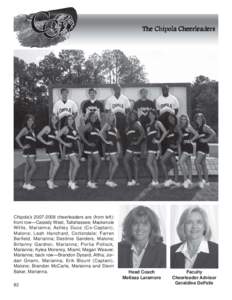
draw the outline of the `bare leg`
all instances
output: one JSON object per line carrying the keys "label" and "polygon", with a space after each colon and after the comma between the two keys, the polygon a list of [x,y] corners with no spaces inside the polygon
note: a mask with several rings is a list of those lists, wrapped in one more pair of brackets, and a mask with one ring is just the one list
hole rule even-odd
{"label": "bare leg", "polygon": [[30,167],[29,161],[28,160],[28,156],[25,161],[24,176],[24,180],[25,184],[28,184],[29,183],[28,178],[28,174]]}
{"label": "bare leg", "polygon": [[153,165],[152,163],[154,170],[154,175],[155,173],[154,180],[154,181],[158,182],[158,168],[157,161],[155,155],[153,157]]}
{"label": "bare leg", "polygon": [[187,160],[186,161],[188,172],[189,179],[192,183],[192,165],[191,156],[188,156]]}
{"label": "bare leg", "polygon": [[50,161],[49,174],[49,180],[53,181],[50,179],[52,178],[53,170],[54,166],[53,161],[50,156]]}
{"label": "bare leg", "polygon": [[[54,182],[54,179],[57,172],[59,168],[60,164],[58,157],[55,153],[54,155],[50,155],[51,162],[50,165],[49,180],[53,182]],[[52,164],[52,169],[51,167]]]}
{"label": "bare leg", "polygon": [[125,167],[128,179],[128,181],[131,181],[132,179],[132,174],[130,165],[130,161],[132,158],[132,154],[126,151],[123,161],[124,163],[124,167]]}
{"label": "bare leg", "polygon": [[88,154],[88,160],[87,164],[88,172],[88,181],[91,181],[92,179],[92,165],[93,161],[92,154]]}
{"label": "bare leg", "polygon": [[112,181],[115,173],[118,167],[118,159],[116,154],[112,155],[110,157],[111,166],[112,165],[109,177],[109,180]]}
{"label": "bare leg", "polygon": [[152,177],[152,180],[156,181],[157,175],[156,177],[155,170],[153,167],[154,154],[152,153],[148,153],[147,158],[146,164],[149,171]]}
{"label": "bare leg", "polygon": [[134,169],[134,178],[137,183],[138,180],[138,159],[137,155],[133,155],[133,159]]}
{"label": "bare leg", "polygon": [[69,155],[69,162],[70,160],[69,165],[69,182],[73,181],[72,180],[73,165],[73,163],[71,158]]}
{"label": "bare leg", "polygon": [[182,174],[183,174],[184,180],[185,181],[187,180],[188,176],[188,172],[187,168],[186,163],[188,156],[184,153],[182,153],[179,161],[180,166]]}
{"label": "bare leg", "polygon": [[30,169],[28,173],[28,183],[31,183],[31,180],[33,175],[36,170],[36,166],[35,157],[28,157],[28,161],[30,166]]}
{"label": "bare leg", "polygon": [[77,172],[80,166],[79,160],[77,156],[78,155],[74,155],[70,156],[70,161],[72,161],[73,169],[72,167],[71,181],[74,182],[75,182]]}
{"label": "bare leg", "polygon": [[168,151],[166,151],[162,157],[161,155],[161,164],[162,170],[164,174],[164,177],[165,181],[168,180],[168,172],[166,164],[169,159],[170,159],[171,153]]}
{"label": "bare leg", "polygon": [[178,167],[175,155],[173,153],[171,156],[171,162],[173,166],[174,172],[174,178],[175,182],[178,182],[178,175],[179,177],[178,171]]}
{"label": "bare leg", "polygon": [[202,168],[205,181],[208,182],[208,170],[207,165],[206,156],[205,154],[202,160]]}
{"label": "bare leg", "polygon": [[93,182],[97,182],[96,181],[99,171],[101,163],[101,159],[99,153],[95,154],[93,154],[93,157],[95,164],[93,171]]}
{"label": "bare leg", "polygon": [[202,181],[202,168],[201,163],[204,155],[202,153],[198,152],[197,152],[195,160],[195,164],[198,175],[199,181]]}
{"label": "bare leg", "polygon": [[112,162],[111,155],[109,155],[109,180],[111,180],[112,168],[113,166]]}

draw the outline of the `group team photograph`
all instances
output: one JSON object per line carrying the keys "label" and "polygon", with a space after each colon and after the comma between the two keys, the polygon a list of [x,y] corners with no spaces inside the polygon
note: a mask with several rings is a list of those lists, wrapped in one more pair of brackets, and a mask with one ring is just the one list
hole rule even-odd
{"label": "group team photograph", "polygon": [[[195,81],[191,83],[172,82],[150,83],[145,68],[136,56],[128,56],[120,50],[104,50],[101,55],[95,53],[86,58],[83,50],[63,50],[57,55],[51,52],[37,63],[27,61],[16,56],[14,62],[14,162],[15,200],[105,200],[147,200],[151,201],[190,200],[217,200],[218,122],[218,82],[202,75],[195,77]],[[30,52],[31,58],[35,62],[34,52]],[[24,52],[19,52],[20,56],[24,56]]]}
{"label": "group team photograph", "polygon": [[[50,161],[50,166],[46,182],[48,189],[57,189],[56,174],[60,166],[60,160],[69,159],[69,167],[66,187],[72,190],[78,189],[78,171],[81,161],[87,160],[87,168],[88,180],[85,187],[96,190],[99,186],[97,182],[102,159],[109,160],[108,178],[105,182],[106,186],[113,188],[118,186],[114,176],[119,164],[119,159],[122,159],[127,180],[126,184],[129,188],[140,184],[139,175],[138,160],[143,156],[149,174],[151,178],[150,185],[154,187],[183,187],[188,190],[193,185],[192,172],[192,161],[190,157],[194,157],[194,164],[197,171],[197,184],[201,189],[210,184],[208,179],[207,158],[209,151],[209,144],[216,135],[215,131],[209,126],[203,113],[198,112],[190,122],[187,114],[178,116],[179,104],[178,99],[170,93],[168,85],[162,85],[162,93],[155,102],[147,98],[148,88],[139,89],[140,98],[132,105],[127,97],[121,93],[121,86],[117,84],[112,87],[112,96],[105,100],[105,105],[96,98],[97,92],[96,88],[88,88],[89,99],[83,102],[79,111],[75,102],[69,98],[69,90],[65,88],[60,88],[60,99],[55,103],[50,117],[50,121],[40,132],[36,132],[36,115],[26,114],[25,123],[16,137],[16,142],[22,150],[22,154],[25,159],[24,181],[22,187],[26,190],[33,190],[37,188],[33,183],[33,176],[36,171],[36,146],[37,140],[43,144]],[[162,178],[161,180],[157,161],[161,165]],[[169,170],[173,168],[173,177],[169,176]]]}

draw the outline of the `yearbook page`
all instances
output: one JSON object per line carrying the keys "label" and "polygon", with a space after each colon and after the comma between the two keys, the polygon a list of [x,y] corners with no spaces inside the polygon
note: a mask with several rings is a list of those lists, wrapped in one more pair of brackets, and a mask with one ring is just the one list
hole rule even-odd
{"label": "yearbook page", "polygon": [[13,67],[7,79],[9,119],[2,127],[3,132],[6,125],[13,129],[7,132],[9,149],[3,145],[7,155],[11,153],[12,182],[4,195],[7,203],[6,265],[8,270],[7,283],[11,291],[10,299],[64,299],[117,299],[130,297],[134,299],[152,298],[159,296],[165,299],[176,296],[181,299],[210,296],[213,300],[220,295],[227,278],[225,264],[230,258],[222,255],[224,240],[228,239],[223,228],[225,206],[220,193],[219,154],[221,150],[219,139],[219,103],[223,104],[223,97],[219,99],[219,11],[214,10],[190,11],[163,9],[157,11],[155,3],[150,3],[142,9],[134,3],[100,3],[66,2],[59,1],[48,3],[44,1],[33,3],[25,0],[11,9],[11,26],[9,55]]}

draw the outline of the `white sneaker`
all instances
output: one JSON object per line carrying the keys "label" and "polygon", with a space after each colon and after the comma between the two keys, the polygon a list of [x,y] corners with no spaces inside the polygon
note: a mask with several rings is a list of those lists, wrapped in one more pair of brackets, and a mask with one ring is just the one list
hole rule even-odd
{"label": "white sneaker", "polygon": [[27,190],[34,190],[36,187],[34,185],[28,184],[27,185]]}
{"label": "white sneaker", "polygon": [[188,179],[184,181],[183,186],[185,189],[188,189],[190,184]]}
{"label": "white sneaker", "polygon": [[170,187],[172,184],[173,182],[170,178],[168,181],[167,179],[164,183],[165,188],[166,187]]}
{"label": "white sneaker", "polygon": [[210,186],[210,184],[207,180],[207,183],[205,179],[202,179],[203,184],[206,186]]}
{"label": "white sneaker", "polygon": [[87,187],[94,189],[98,188],[97,187],[96,183],[94,182],[88,181],[87,183]]}
{"label": "white sneaker", "polygon": [[130,180],[132,181],[128,181],[127,186],[130,187],[137,185],[136,184],[135,180]]}
{"label": "white sneaker", "polygon": [[71,190],[76,190],[78,187],[75,182],[72,182],[70,185]]}
{"label": "white sneaker", "polygon": [[49,189],[54,189],[53,182],[49,180],[46,181],[47,184]]}
{"label": "white sneaker", "polygon": [[27,189],[28,184],[24,183],[22,186],[23,189]]}
{"label": "white sneaker", "polygon": [[132,186],[136,186],[135,185],[137,186],[141,184],[140,183],[134,179],[132,179],[131,182]]}
{"label": "white sneaker", "polygon": [[91,181],[88,181],[86,186],[90,188],[91,188],[92,184]]}
{"label": "white sneaker", "polygon": [[113,187],[111,188],[117,187],[117,183],[113,182],[114,181],[107,180],[105,183],[106,186]]}
{"label": "white sneaker", "polygon": [[171,185],[175,186],[176,187],[180,187],[182,185],[178,182],[174,181],[172,181]]}
{"label": "white sneaker", "polygon": [[71,187],[72,181],[68,181],[68,187]]}
{"label": "white sneaker", "polygon": [[150,186],[156,187],[155,186],[159,185],[159,182],[157,181],[152,180],[151,184],[150,182]]}
{"label": "white sneaker", "polygon": [[203,180],[198,183],[198,184],[201,189],[202,189],[204,188],[204,184]]}

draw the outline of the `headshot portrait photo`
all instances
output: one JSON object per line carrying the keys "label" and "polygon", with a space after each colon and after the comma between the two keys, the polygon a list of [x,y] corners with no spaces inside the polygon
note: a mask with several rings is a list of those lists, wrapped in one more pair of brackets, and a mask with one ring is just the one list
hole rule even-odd
{"label": "headshot portrait photo", "polygon": [[175,206],[177,205],[171,207],[171,243],[170,258],[171,268],[214,268],[218,268],[218,239],[217,206],[213,205],[205,205],[200,206],[196,205],[192,206]]}
{"label": "headshot portrait photo", "polygon": [[165,206],[123,206],[121,209],[120,215],[118,253],[118,268],[166,268],[166,257],[165,232],[166,226],[165,222],[166,218],[166,210]]}

